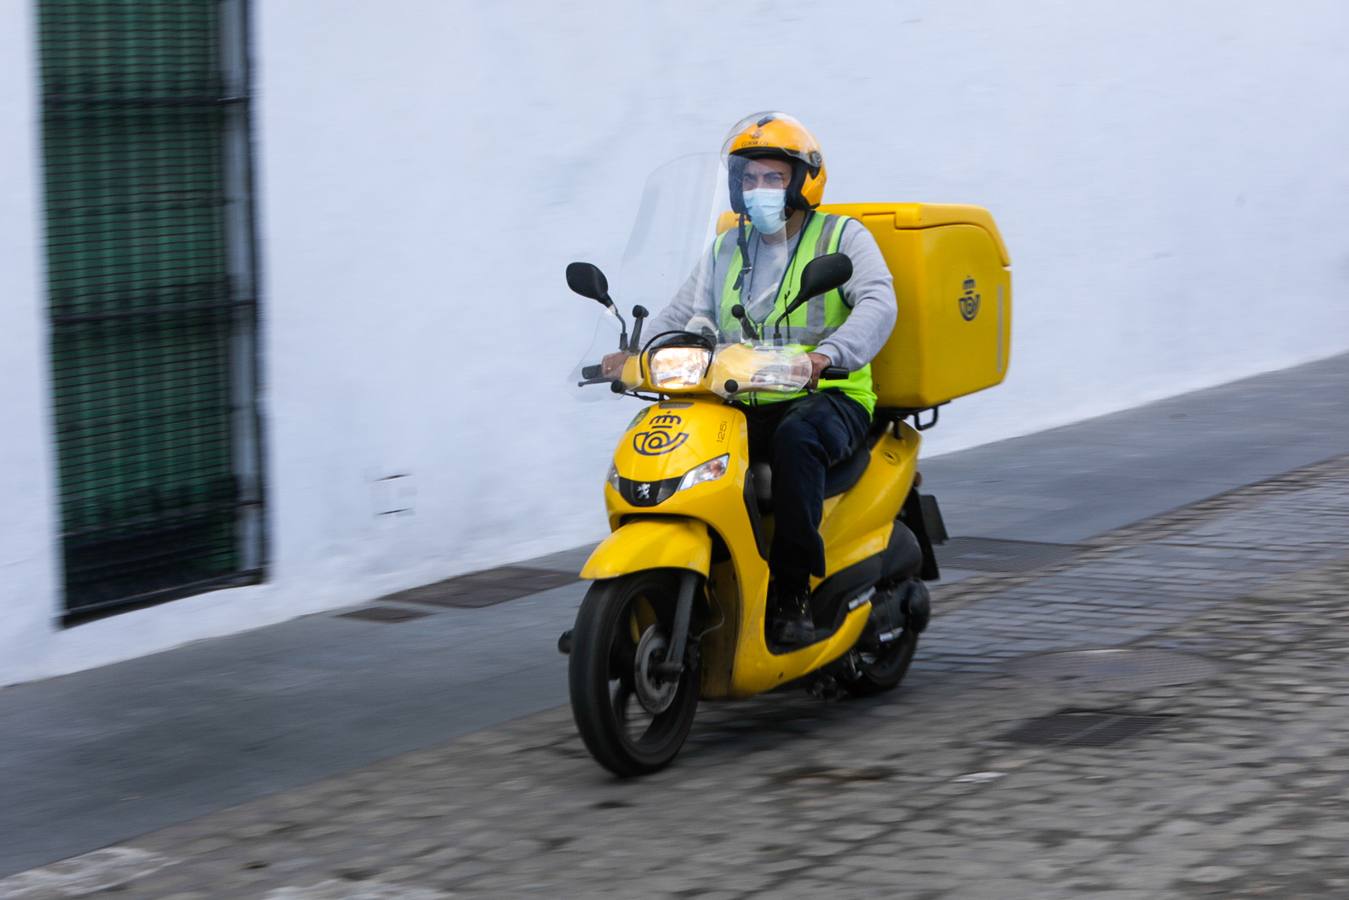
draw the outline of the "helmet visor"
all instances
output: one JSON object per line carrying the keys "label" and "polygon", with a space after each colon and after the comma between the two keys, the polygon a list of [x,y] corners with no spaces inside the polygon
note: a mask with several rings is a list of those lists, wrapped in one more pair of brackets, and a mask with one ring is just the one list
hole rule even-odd
{"label": "helmet visor", "polygon": [[728,133],[722,148],[723,157],[739,156],[748,158],[774,157],[803,162],[809,169],[817,171],[823,162],[822,152],[814,137],[798,119],[788,114],[775,111],[763,111],[746,117],[735,124]]}

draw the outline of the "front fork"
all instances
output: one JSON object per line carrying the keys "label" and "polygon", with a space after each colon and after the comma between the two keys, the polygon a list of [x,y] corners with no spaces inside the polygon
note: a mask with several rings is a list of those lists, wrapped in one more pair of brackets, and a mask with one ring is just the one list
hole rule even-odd
{"label": "front fork", "polygon": [[[690,570],[682,570],[680,578],[669,651],[665,660],[654,665],[654,673],[662,679],[672,680],[681,677],[685,668],[684,660],[691,620],[692,608],[700,577],[700,573]],[[568,629],[560,635],[557,645],[560,653],[570,655],[572,643],[572,630]]]}
{"label": "front fork", "polygon": [[681,574],[670,647],[666,660],[659,663],[654,667],[656,674],[663,678],[673,680],[681,676],[684,670],[684,658],[689,630],[694,595],[698,584],[699,574],[690,570],[683,570]]}

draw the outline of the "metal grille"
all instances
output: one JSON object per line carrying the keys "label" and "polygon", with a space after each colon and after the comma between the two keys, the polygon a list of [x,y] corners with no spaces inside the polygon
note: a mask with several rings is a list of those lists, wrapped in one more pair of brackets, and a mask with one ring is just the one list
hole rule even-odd
{"label": "metal grille", "polygon": [[1063,561],[1081,551],[1081,547],[1074,545],[969,537],[950,538],[942,547],[938,554],[942,566],[994,572],[1013,572],[1028,571]]}
{"label": "metal grille", "polygon": [[1172,720],[1170,716],[1133,714],[1125,712],[1081,710],[1065,710],[1053,714],[1028,721],[1000,737],[1001,741],[1048,746],[1088,747],[1105,747],[1158,729]]}
{"label": "metal grille", "polygon": [[50,329],[67,622],[259,578],[262,566],[261,484],[256,403],[256,312],[249,154],[245,0],[38,0],[42,96]]}
{"label": "metal grille", "polygon": [[1145,690],[1157,687],[1208,680],[1222,673],[1222,666],[1204,657],[1152,648],[1109,648],[1105,649],[1060,652],[1035,655],[1012,661],[1005,666],[1010,675],[1053,682],[1062,688],[1080,687],[1091,690]]}
{"label": "metal grille", "polygon": [[387,596],[381,599],[386,601],[463,608],[482,608],[577,582],[577,576],[570,572],[515,566],[504,566],[498,568],[471,573]]}
{"label": "metal grille", "polygon": [[343,618],[382,623],[395,623],[417,619],[431,615],[431,613],[389,606],[391,607],[369,607],[337,615],[336,618]]}

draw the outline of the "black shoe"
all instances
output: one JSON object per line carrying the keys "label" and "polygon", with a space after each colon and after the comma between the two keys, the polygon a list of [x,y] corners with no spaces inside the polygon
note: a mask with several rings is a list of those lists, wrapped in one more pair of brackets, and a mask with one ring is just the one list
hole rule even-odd
{"label": "black shoe", "polygon": [[789,647],[800,647],[813,643],[815,639],[815,627],[810,609],[810,590],[804,590],[779,599],[778,619],[773,628],[773,639],[776,644]]}

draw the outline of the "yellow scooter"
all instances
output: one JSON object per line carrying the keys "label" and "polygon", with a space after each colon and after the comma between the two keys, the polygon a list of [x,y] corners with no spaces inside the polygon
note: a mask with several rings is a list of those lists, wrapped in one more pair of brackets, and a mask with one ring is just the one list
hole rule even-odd
{"label": "yellow scooter", "polygon": [[[905,676],[929,617],[929,597],[921,579],[938,575],[930,543],[945,536],[933,501],[914,492],[920,432],[907,421],[914,410],[880,410],[865,446],[828,473],[821,530],[826,550],[826,578],[811,580],[818,639],[807,647],[774,647],[767,628],[770,576],[767,558],[773,525],[771,479],[766,465],[749,459],[746,416],[735,402],[760,391],[800,391],[810,378],[810,365],[800,348],[753,341],[718,345],[712,331],[672,331],[640,345],[643,310],[638,306],[632,338],[620,337],[621,349],[631,351],[618,373],[593,364],[580,370],[584,386],[654,400],[636,415],[617,445],[604,494],[611,534],[591,555],[580,576],[592,582],[572,630],[561,637],[558,647],[569,655],[570,694],[576,725],[597,762],[621,777],[649,773],[666,766],[679,751],[690,729],[698,701],[750,697],[811,675],[830,679],[854,695],[893,689]],[[847,256],[831,253],[806,265],[797,304],[844,284],[852,272]],[[573,262],[567,273],[570,288],[613,309],[605,276],[593,265]],[[825,370],[824,378],[846,377],[846,372]]]}

